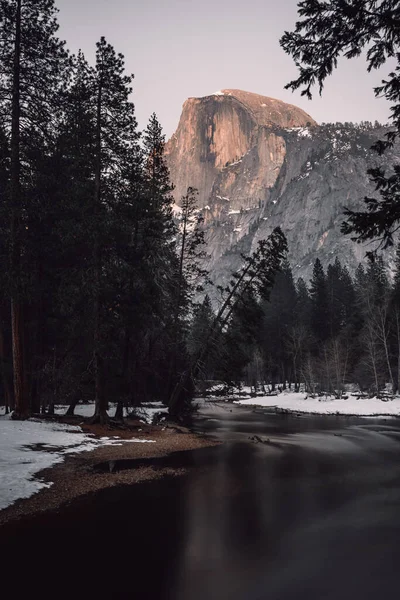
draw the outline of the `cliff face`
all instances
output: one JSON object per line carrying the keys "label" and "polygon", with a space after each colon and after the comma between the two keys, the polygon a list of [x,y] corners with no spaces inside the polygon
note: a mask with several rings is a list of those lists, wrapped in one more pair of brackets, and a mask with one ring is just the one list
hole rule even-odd
{"label": "cliff face", "polygon": [[274,183],[285,156],[285,145],[283,139],[275,133],[276,126],[282,128],[315,124],[312,118],[300,109],[276,100],[238,90],[224,90],[213,95],[202,98],[190,98],[184,103],[181,118],[176,132],[166,145],[166,154],[171,174],[171,179],[176,186],[175,195],[177,203],[189,186],[196,187],[199,191],[199,207],[206,206],[211,195],[227,195],[239,205],[260,194]]}
{"label": "cliff face", "polygon": [[[253,250],[258,240],[267,237],[274,227],[280,225],[289,240],[290,258],[295,277],[309,278],[315,258],[319,257],[324,266],[338,257],[353,270],[365,257],[365,247],[356,244],[339,232],[343,217],[343,207],[361,208],[365,195],[374,196],[374,191],[366,174],[368,167],[383,161],[369,147],[385,134],[382,127],[343,125],[338,124],[318,126],[309,115],[297,108],[279,101],[236,90],[224,90],[212,96],[186,100],[178,129],[167,145],[166,152],[177,204],[189,185],[200,190],[199,204],[203,211],[213,279],[222,284],[241,263],[240,252]],[[400,160],[400,144],[383,157],[388,166]]]}

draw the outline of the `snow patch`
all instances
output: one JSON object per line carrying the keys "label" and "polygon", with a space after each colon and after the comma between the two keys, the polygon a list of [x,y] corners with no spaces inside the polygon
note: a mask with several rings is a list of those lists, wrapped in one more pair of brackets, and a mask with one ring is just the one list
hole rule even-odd
{"label": "snow patch", "polygon": [[183,212],[182,211],[181,207],[174,203],[172,206],[172,212],[175,217],[175,215],[179,215]]}
{"label": "snow patch", "polygon": [[346,415],[369,416],[400,416],[400,396],[390,401],[383,401],[378,398],[359,398],[354,396],[350,396],[346,399],[334,399],[330,397],[325,397],[311,398],[306,393],[283,392],[275,396],[264,396],[248,399],[235,401],[236,404],[251,406],[258,406],[284,409],[290,412],[294,412],[327,415]]}
{"label": "snow patch", "polygon": [[299,137],[308,138],[312,138],[311,130],[307,127],[293,127],[291,128],[286,128],[286,131],[293,132],[291,131],[296,132]]}
{"label": "snow patch", "polygon": [[134,409],[134,413],[139,419],[148,424],[152,424],[156,416],[161,416],[168,414],[168,409],[165,405],[160,402],[153,402],[151,403],[146,403]]}
{"label": "snow patch", "polygon": [[[10,415],[0,416],[0,510],[5,508],[21,498],[27,498],[36,493],[41,489],[52,486],[50,482],[46,482],[34,476],[40,471],[63,461],[66,455],[86,451],[90,451],[100,446],[121,444],[121,438],[106,438],[96,439],[92,435],[83,433],[80,427],[67,425],[51,422],[44,422],[32,419],[25,421],[12,421]],[[155,440],[131,439],[131,443],[153,443]],[[91,414],[93,414],[93,405],[91,405]]]}

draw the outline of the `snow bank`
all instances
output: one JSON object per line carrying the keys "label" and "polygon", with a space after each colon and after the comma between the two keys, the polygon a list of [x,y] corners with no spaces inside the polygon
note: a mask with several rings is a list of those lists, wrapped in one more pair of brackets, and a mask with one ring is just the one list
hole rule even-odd
{"label": "snow bank", "polygon": [[347,399],[338,400],[327,397],[317,398],[311,398],[303,393],[283,392],[275,396],[263,396],[235,401],[235,404],[276,408],[284,409],[293,412],[327,415],[337,415],[378,416],[400,416],[400,397],[389,401],[383,401],[378,398],[358,398],[350,395]]}
{"label": "snow bank", "polygon": [[[52,422],[44,422],[35,420],[21,421],[12,421],[9,416],[0,416],[0,510],[15,502],[17,499],[29,497],[44,487],[48,487],[52,484],[34,476],[40,471],[63,461],[67,454],[89,451],[104,445],[119,445],[122,441],[119,437],[95,439],[92,435],[83,433],[80,427],[60,424]],[[146,443],[154,442],[154,440],[132,439],[123,441]]]}
{"label": "snow bank", "polygon": [[150,403],[145,403],[140,406],[135,408],[134,411],[138,418],[148,424],[152,424],[156,416],[160,416],[168,414],[168,409],[165,405],[160,402],[154,402]]}

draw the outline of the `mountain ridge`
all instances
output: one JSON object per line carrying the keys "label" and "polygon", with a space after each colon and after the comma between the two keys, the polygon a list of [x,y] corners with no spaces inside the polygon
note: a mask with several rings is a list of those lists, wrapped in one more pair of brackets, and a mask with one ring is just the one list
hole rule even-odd
{"label": "mountain ridge", "polygon": [[[215,281],[220,284],[229,279],[231,270],[239,267],[241,259],[240,246],[245,244],[249,251],[254,250],[258,240],[267,237],[274,227],[281,226],[288,239],[290,252],[289,257],[295,277],[309,278],[316,257],[326,266],[337,257],[353,271],[359,263],[365,261],[366,245],[357,245],[339,232],[345,206],[357,210],[363,208],[363,197],[377,195],[367,176],[368,167],[390,165],[400,160],[400,143],[381,158],[371,150],[372,144],[383,137],[387,129],[367,123],[359,124],[318,124],[305,112],[281,101],[238,90],[222,90],[213,95],[186,101],[173,143],[167,142],[166,155],[172,182],[176,185],[175,200],[178,204],[188,185],[199,188],[199,207],[203,210],[211,269]],[[254,117],[254,106],[265,103],[264,111],[271,113],[273,105],[279,109],[269,121],[265,112],[259,117]],[[393,252],[388,252],[386,261],[391,265]]]}

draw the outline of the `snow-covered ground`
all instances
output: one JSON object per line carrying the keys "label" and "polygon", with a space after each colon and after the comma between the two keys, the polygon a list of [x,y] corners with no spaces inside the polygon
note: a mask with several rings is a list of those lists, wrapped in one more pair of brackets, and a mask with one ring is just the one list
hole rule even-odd
{"label": "snow-covered ground", "polygon": [[238,405],[267,407],[283,409],[293,412],[303,413],[332,415],[385,416],[400,416],[400,397],[387,401],[383,401],[378,398],[359,398],[350,395],[347,399],[341,399],[339,400],[328,397],[312,398],[303,393],[283,392],[275,396],[260,396],[252,398],[234,401]]}
{"label": "snow-covered ground", "polygon": [[151,402],[140,405],[142,406],[135,408],[134,412],[139,419],[149,424],[152,424],[156,416],[168,415],[168,408],[160,402]]}
{"label": "snow-covered ground", "polygon": [[[93,417],[95,412],[95,407],[94,403],[87,403],[83,404],[79,404],[75,407],[74,414],[78,416],[87,417]],[[65,415],[67,411],[69,406],[61,404],[55,406],[55,414],[60,415]],[[114,409],[108,411],[111,416],[113,413]]]}
{"label": "snow-covered ground", "polygon": [[[137,415],[138,419],[148,424],[152,424],[156,415],[168,414],[168,408],[160,402],[148,402],[134,409],[135,414]],[[75,415],[85,417],[93,417],[95,410],[94,403],[89,403],[85,404],[78,404],[75,409]],[[68,409],[68,405],[57,405],[55,408],[55,413],[59,415],[65,414]],[[113,416],[115,412],[115,406],[111,405],[108,415]],[[126,416],[131,411],[124,407],[124,415]]]}
{"label": "snow-covered ground", "polygon": [[[13,503],[18,499],[27,497],[52,484],[35,477],[36,473],[57,463],[62,462],[67,454],[93,450],[99,446],[108,445],[122,445],[122,440],[118,436],[110,437],[95,438],[90,434],[83,433],[80,427],[36,420],[20,421],[12,421],[9,416],[1,415],[0,420],[0,510]],[[155,441],[135,438],[123,442],[151,443]],[[93,413],[93,405],[90,412]]]}

